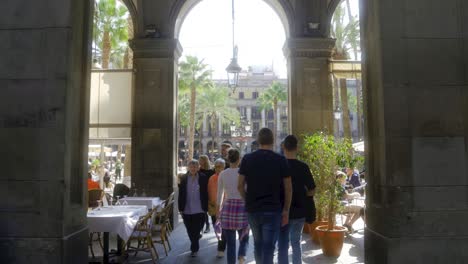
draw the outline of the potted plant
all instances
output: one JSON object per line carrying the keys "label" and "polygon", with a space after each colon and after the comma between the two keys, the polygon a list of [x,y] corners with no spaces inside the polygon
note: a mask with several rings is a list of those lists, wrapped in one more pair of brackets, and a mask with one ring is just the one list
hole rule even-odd
{"label": "potted plant", "polygon": [[311,232],[312,238],[315,242],[320,242],[324,255],[331,256],[339,256],[343,245],[346,228],[336,225],[336,214],[341,210],[340,191],[341,186],[336,179],[335,173],[340,168],[348,166],[353,166],[359,158],[355,157],[354,150],[353,151],[351,140],[347,139],[336,140],[334,137],[323,132],[318,132],[311,135],[304,136],[304,142],[300,157],[309,165],[316,184],[316,188],[314,197],[317,215],[316,222],[308,228],[314,230]]}

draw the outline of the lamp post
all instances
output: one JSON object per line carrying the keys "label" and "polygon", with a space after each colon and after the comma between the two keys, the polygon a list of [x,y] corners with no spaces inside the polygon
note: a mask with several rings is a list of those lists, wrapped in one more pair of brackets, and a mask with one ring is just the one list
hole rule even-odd
{"label": "lamp post", "polygon": [[336,131],[335,132],[335,137],[338,138],[339,136],[339,121],[342,117],[342,111],[340,107],[338,106],[337,105],[333,113],[334,115]]}
{"label": "lamp post", "polygon": [[235,23],[234,0],[232,0],[232,57],[230,63],[227,67],[226,69],[228,77],[228,84],[229,88],[231,88],[233,94],[238,85],[239,75],[242,69],[239,65],[238,62],[238,48],[235,44]]}
{"label": "lamp post", "polygon": [[238,127],[232,122],[230,126],[231,134],[231,138],[236,141],[240,142],[240,154],[243,154],[244,150],[244,144],[248,139],[252,137],[252,131],[250,123],[245,117],[241,117],[240,124]]}

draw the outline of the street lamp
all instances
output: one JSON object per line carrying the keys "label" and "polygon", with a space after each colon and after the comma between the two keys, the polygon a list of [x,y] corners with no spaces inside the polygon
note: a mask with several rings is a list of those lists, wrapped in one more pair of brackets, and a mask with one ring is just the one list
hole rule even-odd
{"label": "street lamp", "polygon": [[232,92],[234,92],[238,85],[239,75],[242,69],[239,65],[238,62],[238,48],[235,44],[235,23],[234,0],[232,0],[232,53],[233,51],[232,56],[230,63],[227,67],[226,69],[228,77],[228,85],[232,90]]}
{"label": "street lamp", "polygon": [[342,117],[342,112],[340,107],[338,106],[337,106],[334,111],[334,116],[335,120],[340,120]]}

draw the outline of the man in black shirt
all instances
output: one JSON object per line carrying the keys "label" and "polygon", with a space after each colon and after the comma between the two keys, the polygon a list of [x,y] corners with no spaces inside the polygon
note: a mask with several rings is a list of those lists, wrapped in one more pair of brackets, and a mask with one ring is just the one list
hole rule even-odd
{"label": "man in black shirt", "polygon": [[288,225],[282,227],[279,237],[278,244],[278,264],[289,264],[288,258],[289,240],[293,249],[292,262],[294,264],[302,264],[301,254],[302,255],[300,242],[303,228],[306,217],[309,212],[307,210],[308,206],[307,203],[313,203],[313,199],[307,199],[307,196],[312,196],[315,188],[315,184],[309,166],[303,162],[296,159],[298,146],[298,139],[293,135],[288,135],[284,140],[282,146],[284,154],[288,161],[289,170],[291,177],[293,193],[289,217],[289,221]]}
{"label": "man in black shirt", "polygon": [[[254,249],[255,259],[257,264],[272,264],[275,246],[279,236],[280,228],[288,223],[292,192],[291,180],[286,159],[273,151],[273,134],[271,130],[267,128],[263,128],[259,131],[257,141],[260,145],[258,150],[252,153],[246,154],[242,160],[239,172],[239,180],[238,189],[245,202],[250,227],[252,231],[254,239]],[[284,193],[284,204],[281,200],[281,189]],[[280,188],[283,184],[284,188]]]}

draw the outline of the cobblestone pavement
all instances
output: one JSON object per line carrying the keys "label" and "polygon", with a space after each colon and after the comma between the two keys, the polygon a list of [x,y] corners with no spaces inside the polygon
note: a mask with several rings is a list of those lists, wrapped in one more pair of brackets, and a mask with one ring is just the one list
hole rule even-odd
{"label": "cobblestone pavement", "polygon": [[[179,224],[173,232],[170,238],[172,249],[166,258],[163,248],[159,245],[157,245],[158,252],[161,258],[159,263],[164,264],[171,264],[175,263],[180,264],[197,264],[226,263],[225,258],[220,259],[216,258],[217,241],[213,231],[204,235],[200,242],[200,248],[199,255],[194,258],[190,257],[190,243],[187,236],[185,228],[183,224]],[[307,233],[303,235],[303,263],[323,264],[334,263],[345,264],[364,263],[364,223],[359,219],[353,227],[358,231],[353,234],[346,237],[341,256],[337,259],[324,256],[321,251],[320,246],[314,244]],[[139,253],[136,257],[131,254],[125,263],[151,263],[150,254],[144,253]],[[253,238],[251,235],[247,256],[247,264],[255,264],[253,254]],[[95,244],[95,253],[98,255],[102,254],[99,248]],[[112,235],[111,248],[115,246],[115,239]]]}

